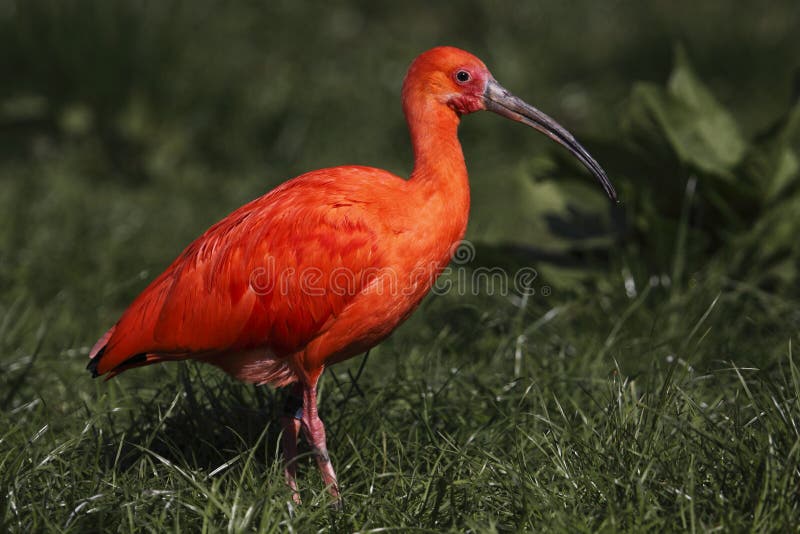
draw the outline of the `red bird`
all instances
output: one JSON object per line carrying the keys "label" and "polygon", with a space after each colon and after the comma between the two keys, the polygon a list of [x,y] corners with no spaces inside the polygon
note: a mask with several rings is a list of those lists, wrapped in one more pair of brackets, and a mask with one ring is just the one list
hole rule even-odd
{"label": "red bird", "polygon": [[462,115],[486,109],[537,129],[567,148],[593,173],[613,200],[617,196],[603,169],[571,135],[548,116],[507,92],[492,76],[482,61],[461,49],[439,46],[420,55],[411,64],[402,87],[402,102],[413,145],[415,165],[409,180],[372,167],[342,166],[309,172],[293,179],[231,213],[188,246],[177,259],[138,296],[114,326],[92,348],[88,368],[96,376],[114,376],[128,369],[163,361],[193,359],[215,365],[242,381],[279,387],[295,384],[282,421],[286,479],[298,503],[294,461],[297,438],[301,427],[315,455],[324,480],[334,499],[340,498],[336,477],[327,450],[324,426],[317,413],[316,384],[325,367],[359,354],[382,341],[415,310],[447,263],[466,230],[470,199],[466,166],[456,131]]}

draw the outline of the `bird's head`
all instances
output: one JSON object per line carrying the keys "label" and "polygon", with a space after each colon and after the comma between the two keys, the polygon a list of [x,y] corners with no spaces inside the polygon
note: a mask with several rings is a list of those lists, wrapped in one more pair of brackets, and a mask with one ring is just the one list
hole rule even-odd
{"label": "bird's head", "polygon": [[610,198],[616,200],[616,192],[605,172],[591,155],[568,131],[547,115],[509,92],[496,81],[484,63],[472,54],[454,47],[437,47],[420,54],[411,64],[403,85],[403,100],[407,117],[417,111],[412,103],[422,101],[446,107],[458,116],[482,110],[488,110],[536,129],[568,149],[576,158],[580,160],[599,181]]}

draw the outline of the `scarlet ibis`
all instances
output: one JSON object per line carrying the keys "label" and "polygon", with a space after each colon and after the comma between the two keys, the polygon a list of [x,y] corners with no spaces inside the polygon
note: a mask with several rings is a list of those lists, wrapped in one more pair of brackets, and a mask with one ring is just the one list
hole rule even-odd
{"label": "scarlet ibis", "polygon": [[294,384],[282,419],[286,479],[295,501],[299,503],[294,464],[298,434],[303,430],[331,495],[338,501],[339,489],[327,448],[324,426],[317,413],[316,384],[325,367],[359,354],[382,341],[414,311],[448,263],[467,226],[470,197],[466,166],[457,134],[461,116],[485,109],[539,130],[568,149],[590,170],[613,200],[617,194],[602,168],[569,132],[545,114],[509,93],[496,81],[481,60],[458,48],[438,47],[420,54],[411,64],[402,86],[402,101],[414,151],[414,170],[407,180],[380,169],[360,166],[343,166],[313,171],[295,178],[232,212],[189,245],[139,296],[92,348],[88,368],[96,376],[113,376],[132,368],[164,361],[191,359],[213,364],[242,381],[279,387]]}

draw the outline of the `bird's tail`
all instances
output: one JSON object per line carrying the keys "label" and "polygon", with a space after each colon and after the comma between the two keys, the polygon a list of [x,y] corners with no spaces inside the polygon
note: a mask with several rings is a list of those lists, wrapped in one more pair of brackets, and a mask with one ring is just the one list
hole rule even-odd
{"label": "bird's tail", "polygon": [[106,354],[109,341],[116,330],[116,324],[104,334],[95,344],[89,354],[90,360],[86,368],[91,372],[94,378],[104,375],[109,379],[126,370],[163,361],[172,361],[186,359],[188,355],[184,353],[175,354],[157,353],[142,353],[131,355]]}

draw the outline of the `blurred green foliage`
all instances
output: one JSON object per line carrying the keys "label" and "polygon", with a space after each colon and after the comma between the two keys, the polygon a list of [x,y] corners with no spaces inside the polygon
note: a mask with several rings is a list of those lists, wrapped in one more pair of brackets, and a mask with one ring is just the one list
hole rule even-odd
{"label": "blurred green foliage", "polygon": [[[115,218],[136,234],[174,234],[155,246],[139,239],[120,278],[136,276],[141,268],[162,266],[184,244],[234,207],[307,169],[352,162],[372,164],[406,175],[412,164],[397,95],[406,64],[421,50],[443,42],[464,47],[483,57],[505,85],[579,133],[622,189],[622,206],[610,210],[584,172],[539,136],[491,117],[468,117],[461,131],[475,189],[469,237],[491,246],[522,248],[522,262],[584,250],[614,250],[621,243],[644,261],[642,276],[661,275],[675,256],[687,180],[697,178],[697,195],[688,208],[688,261],[747,241],[754,250],[729,252],[756,272],[764,261],[782,283],[791,283],[797,274],[781,261],[793,245],[769,229],[792,214],[797,168],[796,107],[789,108],[792,70],[796,65],[798,5],[779,1],[745,16],[729,17],[730,2],[714,1],[693,6],[662,2],[505,3],[474,1],[454,7],[418,3],[379,7],[367,2],[306,3],[302,2],[243,3],[68,0],[64,2],[0,2],[0,118],[0,176],[5,217],[2,281],[46,297],[64,282],[40,264],[41,250],[31,250],[33,269],[18,262],[31,242],[46,240],[49,260],[76,259],[77,235],[94,247],[114,247]],[[74,274],[78,279],[101,267],[87,260]],[[80,208],[52,194],[55,189],[78,201]],[[675,42],[683,44],[673,69],[671,55]],[[771,233],[770,243],[764,243],[752,232]],[[782,118],[768,134],[755,134]],[[726,20],[705,32],[709,20]],[[755,224],[767,212],[775,221]],[[62,212],[91,214],[91,221]]]}

